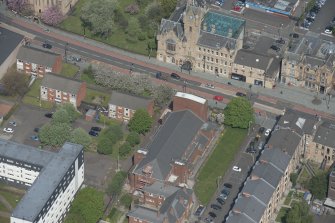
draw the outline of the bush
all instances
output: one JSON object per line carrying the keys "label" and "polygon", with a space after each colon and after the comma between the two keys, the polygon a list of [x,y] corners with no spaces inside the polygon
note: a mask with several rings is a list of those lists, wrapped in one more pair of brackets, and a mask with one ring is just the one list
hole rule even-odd
{"label": "bush", "polygon": [[124,10],[127,14],[128,13],[132,15],[138,14],[140,10],[139,6],[136,4],[131,4],[127,6],[126,6]]}
{"label": "bush", "polygon": [[144,33],[140,32],[138,34],[138,40],[140,41],[144,41],[146,39],[146,35]]}
{"label": "bush", "polygon": [[124,207],[129,209],[132,202],[132,196],[128,194],[124,194],[120,199],[121,206],[122,204]]}
{"label": "bush", "polygon": [[132,148],[128,142],[126,142],[121,146],[120,146],[119,150],[119,154],[121,157],[125,157],[131,152]]}
{"label": "bush", "polygon": [[127,173],[123,171],[120,171],[116,173],[116,174],[112,179],[108,186],[107,190],[106,191],[108,195],[113,196],[119,195],[121,193],[123,184],[125,179],[127,175]]}
{"label": "bush", "polygon": [[156,37],[155,34],[155,30],[154,30],[150,28],[147,32],[147,37],[150,39],[154,39]]}
{"label": "bush", "polygon": [[144,30],[148,28],[148,17],[145,15],[140,15],[138,18],[138,22],[141,29]]}
{"label": "bush", "polygon": [[139,144],[140,142],[140,137],[138,133],[134,132],[130,132],[127,137],[126,139],[126,143],[127,141],[130,145],[132,147]]}
{"label": "bush", "polygon": [[101,133],[98,141],[97,150],[98,153],[107,155],[113,153],[113,148],[116,143],[123,138],[123,133],[120,126],[118,125],[113,125],[109,127],[106,130]]}

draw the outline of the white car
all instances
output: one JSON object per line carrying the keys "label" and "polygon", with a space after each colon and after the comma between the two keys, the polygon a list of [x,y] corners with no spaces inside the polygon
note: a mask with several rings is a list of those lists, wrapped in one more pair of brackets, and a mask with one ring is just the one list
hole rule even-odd
{"label": "white car", "polygon": [[267,129],[265,132],[265,136],[269,136],[271,132],[271,129]]}
{"label": "white car", "polygon": [[233,170],[237,172],[241,172],[241,168],[240,168],[237,166],[233,166]]}
{"label": "white car", "polygon": [[15,131],[11,128],[4,128],[3,131],[7,133],[12,133]]}
{"label": "white car", "polygon": [[324,33],[328,34],[332,34],[332,30],[329,29],[325,29]]}

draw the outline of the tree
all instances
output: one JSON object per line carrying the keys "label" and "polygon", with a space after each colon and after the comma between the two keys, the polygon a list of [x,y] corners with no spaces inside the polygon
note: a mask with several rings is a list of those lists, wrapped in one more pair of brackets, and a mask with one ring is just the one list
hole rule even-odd
{"label": "tree", "polygon": [[27,0],[7,0],[6,2],[7,6],[9,9],[14,11],[20,13],[26,8],[24,7],[28,7],[28,5],[29,5]]}
{"label": "tree", "polygon": [[302,202],[294,202],[292,207],[288,212],[286,218],[286,223],[311,223],[313,222],[313,218],[311,214],[309,212],[309,208],[308,204],[304,201],[300,201]]}
{"label": "tree", "polygon": [[17,95],[23,96],[28,90],[28,76],[24,75],[19,73],[15,70],[10,69],[3,78],[2,81],[2,82],[4,86],[4,91],[9,95],[14,95],[19,94]]}
{"label": "tree", "polygon": [[103,193],[98,191],[97,190],[90,187],[86,187],[82,189],[81,189],[76,196],[72,204],[69,212],[66,218],[65,223],[94,223],[98,221],[101,216],[102,218],[104,207]]}
{"label": "tree", "polygon": [[121,127],[118,125],[113,125],[101,133],[99,138],[98,141],[97,149],[98,153],[105,154],[105,155],[114,153],[113,152],[113,147],[117,142],[123,138],[123,133]]}
{"label": "tree", "polygon": [[126,208],[129,209],[133,199],[132,200],[132,196],[128,194],[124,194],[120,199],[120,203]]}
{"label": "tree", "polygon": [[80,128],[75,128],[77,129],[74,129],[71,135],[70,142],[71,142],[85,146],[84,147],[84,149],[89,149],[87,148],[91,145],[92,141],[91,137],[88,134],[84,129]]}
{"label": "tree", "polygon": [[131,152],[132,148],[132,147],[129,142],[125,142],[121,145],[123,146],[120,146],[119,150],[119,154],[121,157],[125,157]]}
{"label": "tree", "polygon": [[53,146],[60,146],[70,139],[70,135],[71,129],[70,125],[66,123],[57,123],[53,124],[47,123],[41,128],[39,132],[39,137],[42,144]]}
{"label": "tree", "polygon": [[70,123],[70,118],[66,110],[62,108],[61,109],[57,109],[57,111],[53,114],[52,119],[52,124],[63,123]]}
{"label": "tree", "polygon": [[101,154],[108,155],[113,153],[113,146],[114,144],[112,140],[111,140],[107,137],[102,135],[102,136],[99,137],[97,147],[97,152]]}
{"label": "tree", "polygon": [[254,118],[253,114],[254,112],[252,107],[249,101],[243,97],[239,97],[232,99],[227,105],[227,106],[224,111],[224,116],[225,118],[224,123],[235,128],[241,128],[245,129],[249,127],[250,122],[254,122]]}
{"label": "tree", "polygon": [[311,179],[308,184],[308,188],[311,192],[314,197],[320,200],[322,200],[327,197],[326,196],[328,185],[328,173],[326,172],[322,172],[324,173],[319,173],[311,178]]}
{"label": "tree", "polygon": [[64,103],[66,104],[61,104],[57,109],[57,110],[60,109],[64,109],[66,111],[69,118],[70,122],[74,122],[80,115],[80,114],[73,105],[69,103]]}
{"label": "tree", "polygon": [[46,24],[52,26],[57,26],[64,18],[61,11],[58,6],[52,6],[48,8],[42,13],[41,20]]}
{"label": "tree", "polygon": [[292,183],[292,187],[295,187],[299,174],[297,173],[291,173],[290,176],[290,180]]}
{"label": "tree", "polygon": [[140,142],[140,137],[138,133],[134,132],[130,132],[127,137],[126,139],[126,143],[127,141],[130,145],[132,147],[139,144]]}
{"label": "tree", "polygon": [[177,0],[160,0],[160,4],[161,4],[164,17],[169,17],[176,7],[177,3]]}
{"label": "tree", "polygon": [[93,34],[107,37],[111,32],[114,26],[114,11],[116,10],[117,6],[117,1],[115,0],[95,0],[93,1],[87,1],[81,10],[81,21],[85,23],[85,26],[83,24],[83,27],[87,27],[90,29]]}
{"label": "tree", "polygon": [[161,86],[157,86],[154,90],[153,95],[155,103],[157,106],[162,107],[166,105],[172,98],[172,97],[174,94],[174,90],[168,86],[166,85],[159,85]]}
{"label": "tree", "polygon": [[134,114],[134,115],[130,121],[129,122],[128,126],[130,131],[133,131],[138,133],[139,134],[143,134],[149,131],[153,122],[153,119],[145,109],[138,109]]}
{"label": "tree", "polygon": [[113,196],[119,195],[121,193],[123,184],[125,179],[127,175],[127,173],[122,171],[118,171],[112,179],[108,186],[106,191],[108,195]]}

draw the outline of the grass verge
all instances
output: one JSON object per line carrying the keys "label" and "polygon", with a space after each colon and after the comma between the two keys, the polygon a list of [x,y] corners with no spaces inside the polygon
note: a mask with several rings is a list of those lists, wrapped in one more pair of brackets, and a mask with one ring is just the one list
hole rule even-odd
{"label": "grass verge", "polygon": [[195,187],[195,192],[198,198],[202,204],[207,204],[217,189],[217,185],[216,181],[219,176],[223,176],[228,169],[230,165],[233,160],[235,155],[239,150],[242,143],[247,134],[247,130],[227,127],[225,130],[223,135],[220,139],[214,150],[204,165],[199,172],[197,177],[197,181]]}
{"label": "grass verge", "polygon": [[60,75],[71,78],[73,78],[79,69],[78,67],[72,64],[67,63],[63,63],[61,73],[60,71]]}

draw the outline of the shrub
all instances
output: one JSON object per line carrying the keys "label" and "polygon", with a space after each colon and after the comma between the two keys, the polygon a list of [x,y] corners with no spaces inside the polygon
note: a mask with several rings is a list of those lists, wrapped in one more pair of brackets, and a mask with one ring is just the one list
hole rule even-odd
{"label": "shrub", "polygon": [[139,34],[138,32],[138,40],[143,41],[146,39],[146,35],[144,33],[140,32]]}
{"label": "shrub", "polygon": [[140,142],[140,137],[138,133],[134,132],[130,132],[127,137],[126,139],[126,143],[127,141],[132,147],[139,144]]}
{"label": "shrub", "polygon": [[108,186],[106,191],[108,195],[119,195],[121,193],[123,184],[125,179],[127,175],[127,173],[122,171],[118,171],[112,179]]}
{"label": "shrub", "polygon": [[121,206],[122,204],[125,208],[129,208],[132,202],[132,196],[128,194],[124,194],[120,199]]}
{"label": "shrub", "polygon": [[119,149],[119,154],[121,157],[125,157],[131,152],[132,148],[128,142],[125,142]]}
{"label": "shrub", "polygon": [[136,4],[131,4],[127,6],[126,6],[124,10],[127,14],[128,13],[132,15],[138,14],[140,10],[139,6]]}

